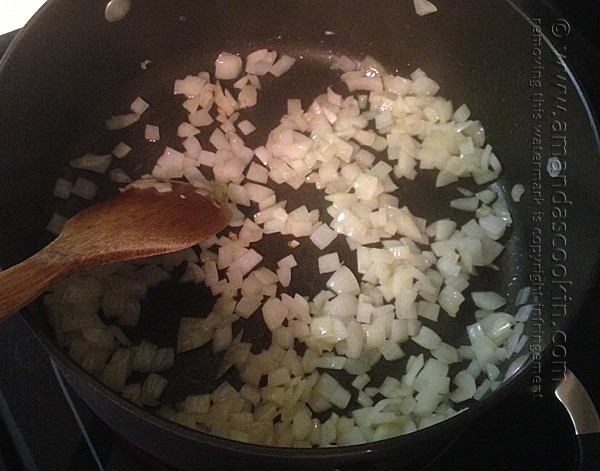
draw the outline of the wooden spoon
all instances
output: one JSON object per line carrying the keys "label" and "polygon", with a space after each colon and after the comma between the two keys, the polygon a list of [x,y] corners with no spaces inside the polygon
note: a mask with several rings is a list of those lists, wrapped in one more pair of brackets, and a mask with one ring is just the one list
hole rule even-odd
{"label": "wooden spoon", "polygon": [[43,249],[24,261],[0,273],[0,320],[7,317],[42,294],[51,284],[77,272],[108,262],[132,259],[182,250],[206,239],[225,228],[231,216],[230,207],[217,201],[205,192],[185,183],[171,182],[173,191],[159,193],[155,188],[129,189],[110,199],[89,207],[68,220],[59,236]]}

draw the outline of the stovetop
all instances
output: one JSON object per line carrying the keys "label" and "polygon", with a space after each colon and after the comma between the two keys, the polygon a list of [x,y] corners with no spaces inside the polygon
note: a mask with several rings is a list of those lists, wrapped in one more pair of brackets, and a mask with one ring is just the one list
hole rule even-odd
{"label": "stovetop", "polygon": [[[20,316],[14,316],[3,323],[0,336],[0,471],[26,470],[120,470],[145,471],[158,468],[156,463],[146,462],[91,412],[63,381],[60,373]],[[441,452],[416,465],[415,469],[432,471],[451,470],[570,470],[576,465],[576,448],[570,421],[566,413],[553,397],[535,399],[526,391],[509,397],[480,417]],[[597,310],[600,305],[600,289],[596,289],[588,300],[567,339],[567,364],[586,387],[596,405],[600,411],[600,376],[597,371],[600,349],[597,334],[600,330],[600,317]],[[579,11],[569,16],[573,26],[572,43],[578,48],[570,62],[587,91],[591,103],[600,112],[600,84],[595,82],[593,64],[600,65],[600,42],[593,34],[597,28],[593,26],[598,17],[583,17]],[[11,36],[0,36],[0,56],[6,48]],[[578,31],[591,34],[590,41],[578,35]],[[567,3],[561,0],[553,3],[563,8]],[[582,5],[589,0],[579,0]]]}

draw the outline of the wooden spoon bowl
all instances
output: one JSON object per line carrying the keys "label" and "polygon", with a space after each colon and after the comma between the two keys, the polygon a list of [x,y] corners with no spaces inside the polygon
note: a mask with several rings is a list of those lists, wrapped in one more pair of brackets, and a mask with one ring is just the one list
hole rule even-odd
{"label": "wooden spoon bowl", "polygon": [[112,198],[91,206],[68,220],[58,237],[40,251],[24,261],[0,273],[0,320],[4,319],[43,293],[50,284],[63,279],[74,273],[108,262],[128,260],[177,251],[193,246],[225,228],[231,217],[231,212],[228,206],[214,199],[209,193],[182,182],[171,182],[171,191],[160,192],[154,187],[129,189]]}

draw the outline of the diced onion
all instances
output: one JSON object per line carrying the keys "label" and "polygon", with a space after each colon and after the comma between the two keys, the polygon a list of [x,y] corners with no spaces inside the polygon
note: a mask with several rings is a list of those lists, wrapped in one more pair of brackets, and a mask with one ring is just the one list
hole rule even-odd
{"label": "diced onion", "polygon": [[[437,171],[436,186],[444,186],[469,176],[481,186],[497,178],[503,168],[490,145],[485,144],[485,129],[464,104],[455,110],[451,102],[437,95],[440,85],[418,68],[406,77],[388,74],[381,63],[369,55],[359,62],[342,55],[331,66],[339,70],[350,95],[328,87],[310,103],[293,97],[284,102],[287,112],[259,146],[254,147],[264,130],[245,118],[274,81],[266,73],[278,78],[295,64],[295,58],[262,48],[243,58],[225,51],[216,58],[214,80],[207,70],[175,81],[173,91],[188,120],[177,126],[177,140],[164,148],[150,174],[127,187],[174,191],[170,179],[185,179],[203,192],[213,192],[232,209],[230,228],[200,244],[201,251],[188,250],[81,275],[59,285],[43,299],[58,340],[85,369],[138,404],[159,408],[159,413],[179,423],[231,439],[278,446],[305,447],[357,444],[408,433],[434,424],[457,413],[456,405],[472,399],[479,400],[500,386],[501,364],[526,347],[524,324],[534,312],[530,291],[519,291],[514,314],[495,311],[506,306],[506,298],[490,291],[470,291],[470,280],[483,267],[491,267],[504,247],[499,241],[513,224],[506,199],[489,188],[459,189],[463,197],[450,201],[450,207],[476,213],[462,227],[447,217],[429,223],[395,197],[401,179],[414,180],[422,168]],[[216,300],[208,314],[180,319],[176,349],[142,341],[135,346],[121,331],[103,325],[100,315],[119,325],[134,326],[139,322],[143,296],[169,279],[205,285]],[[167,380],[155,373],[171,369],[178,354],[203,347],[223,356],[216,375],[236,374],[236,382],[223,381],[211,394],[192,395],[176,405],[160,404]],[[54,193],[58,198],[94,198],[98,187],[89,179],[70,177],[56,181]],[[280,198],[279,184],[298,190],[307,183],[325,195],[326,207],[317,209]],[[451,345],[436,328],[440,324],[461,322],[470,315],[467,345]],[[265,324],[271,343],[258,352],[244,337],[244,321]],[[132,114],[111,117],[106,124],[113,130],[133,124],[149,105],[139,97],[131,105]],[[106,173],[111,164],[111,156],[88,155],[74,161],[74,168]],[[398,373],[376,382],[368,374],[379,361],[399,362]],[[304,281],[298,276],[315,278],[305,281],[311,286],[326,285],[312,297],[292,291]],[[348,410],[352,395],[338,373],[354,376],[356,403]],[[288,251],[273,266],[270,254],[272,240]],[[121,168],[112,168],[107,177],[123,184],[130,178]],[[340,251],[311,257],[312,250],[338,249],[341,241],[355,259]],[[56,235],[66,220],[55,213],[47,228]],[[419,15],[437,10],[429,1],[414,1]],[[403,344],[411,339],[420,354],[404,359]],[[126,157],[132,149],[122,142],[111,151],[116,158]],[[158,127],[145,124],[145,138],[160,140]],[[469,314],[465,297],[470,295],[478,311]],[[127,384],[134,369],[141,378]],[[323,411],[331,415],[325,421],[317,417]]]}
{"label": "diced onion", "polygon": [[220,53],[215,62],[215,78],[221,80],[229,80],[236,79],[242,71],[242,58],[236,55],[226,52]]}
{"label": "diced onion", "polygon": [[521,198],[525,191],[524,186],[520,184],[515,184],[511,190],[511,198],[516,202],[520,202]]}
{"label": "diced onion", "polygon": [[160,130],[158,126],[152,125],[146,125],[145,128],[144,134],[144,138],[149,141],[154,142],[160,140]]}
{"label": "diced onion", "polygon": [[132,103],[130,106],[130,110],[134,113],[140,115],[144,113],[149,107],[150,106],[145,100],[140,97],[137,97]]}
{"label": "diced onion", "polygon": [[92,171],[99,173],[104,173],[108,169],[110,165],[112,160],[112,154],[101,155],[88,153],[74,160],[70,161],[70,165],[75,168]]}
{"label": "diced onion", "polygon": [[131,0],[111,0],[107,3],[104,14],[106,21],[111,22],[117,22],[123,20],[127,15],[131,7]]}
{"label": "diced onion", "polygon": [[53,195],[59,198],[67,200],[71,194],[73,187],[73,183],[70,181],[62,178],[58,178],[55,184]]}
{"label": "diced onion", "polygon": [[105,121],[106,128],[110,130],[117,130],[122,129],[131,125],[135,123],[140,120],[140,115],[136,113],[128,113],[130,114],[116,115],[111,117]]}
{"label": "diced onion", "polygon": [[128,183],[132,181],[132,180],[127,173],[123,170],[119,168],[115,168],[110,171],[108,175],[111,181],[113,181],[117,183]]}
{"label": "diced onion", "polygon": [[323,274],[324,273],[329,273],[333,272],[337,270],[341,267],[339,257],[337,251],[326,255],[320,256],[318,260],[319,268],[319,273]]}
{"label": "diced onion", "polygon": [[121,159],[125,157],[131,152],[132,148],[124,142],[120,142],[113,150],[112,153],[115,157]]}
{"label": "diced onion", "polygon": [[91,200],[95,197],[98,190],[98,186],[93,182],[89,180],[79,176],[75,182],[72,190],[72,194],[80,197],[87,200]]}
{"label": "diced onion", "polygon": [[275,51],[270,51],[263,49],[250,53],[246,60],[246,64],[245,71],[249,74],[259,76],[264,75],[270,70],[272,66],[275,61],[277,54]]}
{"label": "diced onion", "polygon": [[64,226],[67,221],[67,218],[56,213],[54,213],[47,224],[46,228],[50,233],[54,235],[58,235],[62,230]]}
{"label": "diced onion", "polygon": [[269,69],[268,72],[277,77],[281,76],[291,68],[294,64],[296,60],[290,56],[286,55],[282,55]]}

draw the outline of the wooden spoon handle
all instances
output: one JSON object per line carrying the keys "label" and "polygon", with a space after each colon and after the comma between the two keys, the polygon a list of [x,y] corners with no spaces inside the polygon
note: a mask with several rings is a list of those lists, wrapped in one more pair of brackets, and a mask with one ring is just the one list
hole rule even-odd
{"label": "wooden spoon handle", "polygon": [[73,272],[73,262],[58,256],[49,256],[51,250],[47,247],[31,257],[16,265],[0,272],[0,321],[11,315],[43,293],[52,282]]}

